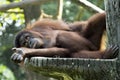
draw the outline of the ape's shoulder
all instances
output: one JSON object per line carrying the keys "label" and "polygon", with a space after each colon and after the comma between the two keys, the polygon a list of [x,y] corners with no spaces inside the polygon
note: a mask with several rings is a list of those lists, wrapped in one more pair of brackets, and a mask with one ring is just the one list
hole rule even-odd
{"label": "ape's shoulder", "polygon": [[37,27],[42,28],[46,28],[44,29],[49,28],[55,30],[70,30],[68,24],[61,20],[45,19],[40,19],[42,20],[38,20],[31,25],[28,24],[27,28],[31,29],[32,28]]}

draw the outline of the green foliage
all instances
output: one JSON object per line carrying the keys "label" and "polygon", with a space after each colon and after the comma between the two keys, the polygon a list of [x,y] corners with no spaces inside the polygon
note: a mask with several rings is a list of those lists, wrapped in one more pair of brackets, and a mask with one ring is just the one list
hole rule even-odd
{"label": "green foliage", "polygon": [[[42,5],[41,4],[41,9],[45,11],[44,12],[50,15],[54,15],[53,16],[57,15],[57,1],[50,1],[46,3]],[[56,6],[56,7],[55,8],[55,6]]]}
{"label": "green foliage", "polygon": [[9,69],[5,66],[1,64],[0,67],[0,80],[15,80],[15,78],[13,74],[10,69]]}
{"label": "green foliage", "polygon": [[[90,16],[94,14],[95,13],[91,12],[75,2],[78,0],[72,0],[74,1],[70,0],[64,0],[63,11],[63,16],[62,17],[64,21],[71,22],[75,21],[84,20],[88,19]],[[56,16],[57,14],[58,9],[56,8],[58,7],[57,4],[58,6],[57,1],[52,1],[54,2],[49,2],[42,5],[41,7],[42,11],[43,9],[45,13],[51,15]],[[99,7],[104,10],[104,6],[103,1],[105,0],[89,0],[89,1]]]}
{"label": "green foliage", "polygon": [[67,1],[64,1],[63,14],[63,19],[66,21],[74,21],[74,19],[76,15],[76,14],[79,10],[79,7],[75,4],[69,1],[69,0],[65,0]]}
{"label": "green foliage", "polygon": [[9,4],[10,2],[11,1],[1,0],[0,0],[0,4]]}
{"label": "green foliage", "polygon": [[[25,21],[24,17],[23,10],[19,8],[14,8],[16,9],[12,9],[5,11],[7,12],[0,12],[0,63],[1,63],[7,66],[7,67],[1,65],[0,68],[0,80],[10,80],[15,80],[14,76],[12,79],[12,74],[13,76],[12,72],[14,72],[16,79],[17,80],[24,80],[24,78],[23,74],[24,74],[23,70],[20,69],[18,65],[13,64],[13,63],[10,59],[10,57],[12,54],[11,48],[13,47],[13,41],[16,33],[21,30],[24,26]],[[14,1],[15,2],[21,1],[19,0],[0,0],[0,5],[3,4],[7,4]],[[9,71],[8,73],[9,69],[6,68],[8,67],[12,70],[11,74]],[[9,76],[11,76],[11,78],[9,79]],[[5,70],[3,71],[5,72],[2,71],[1,73],[1,70]],[[4,75],[3,74],[4,72]],[[23,78],[20,78],[21,77]]]}

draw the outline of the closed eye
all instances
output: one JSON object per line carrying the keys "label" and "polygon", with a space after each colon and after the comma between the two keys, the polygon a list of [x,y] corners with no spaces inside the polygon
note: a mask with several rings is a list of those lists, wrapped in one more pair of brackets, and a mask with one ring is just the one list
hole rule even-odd
{"label": "closed eye", "polygon": [[23,47],[27,47],[28,46],[28,42],[23,42]]}
{"label": "closed eye", "polygon": [[30,36],[26,36],[25,39],[30,39]]}

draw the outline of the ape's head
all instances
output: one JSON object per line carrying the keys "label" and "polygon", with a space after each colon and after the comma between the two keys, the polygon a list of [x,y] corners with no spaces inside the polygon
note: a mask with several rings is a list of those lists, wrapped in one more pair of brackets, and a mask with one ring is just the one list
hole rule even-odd
{"label": "ape's head", "polygon": [[43,39],[41,38],[43,38],[41,34],[37,32],[24,30],[20,32],[16,35],[15,40],[15,47],[19,48],[20,47],[34,48],[42,48],[44,44]]}

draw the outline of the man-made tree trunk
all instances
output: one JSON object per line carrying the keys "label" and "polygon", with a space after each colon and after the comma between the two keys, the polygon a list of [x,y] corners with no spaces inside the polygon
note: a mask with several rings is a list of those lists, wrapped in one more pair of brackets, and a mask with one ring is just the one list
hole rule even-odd
{"label": "man-made tree trunk", "polygon": [[[113,44],[120,46],[120,0],[105,0],[105,6],[106,4],[105,8],[107,13],[107,28],[108,38],[108,42],[110,45]],[[118,59],[116,64],[117,66],[116,65],[117,73],[116,74],[118,75],[117,80],[120,80],[120,49],[119,52]]]}

